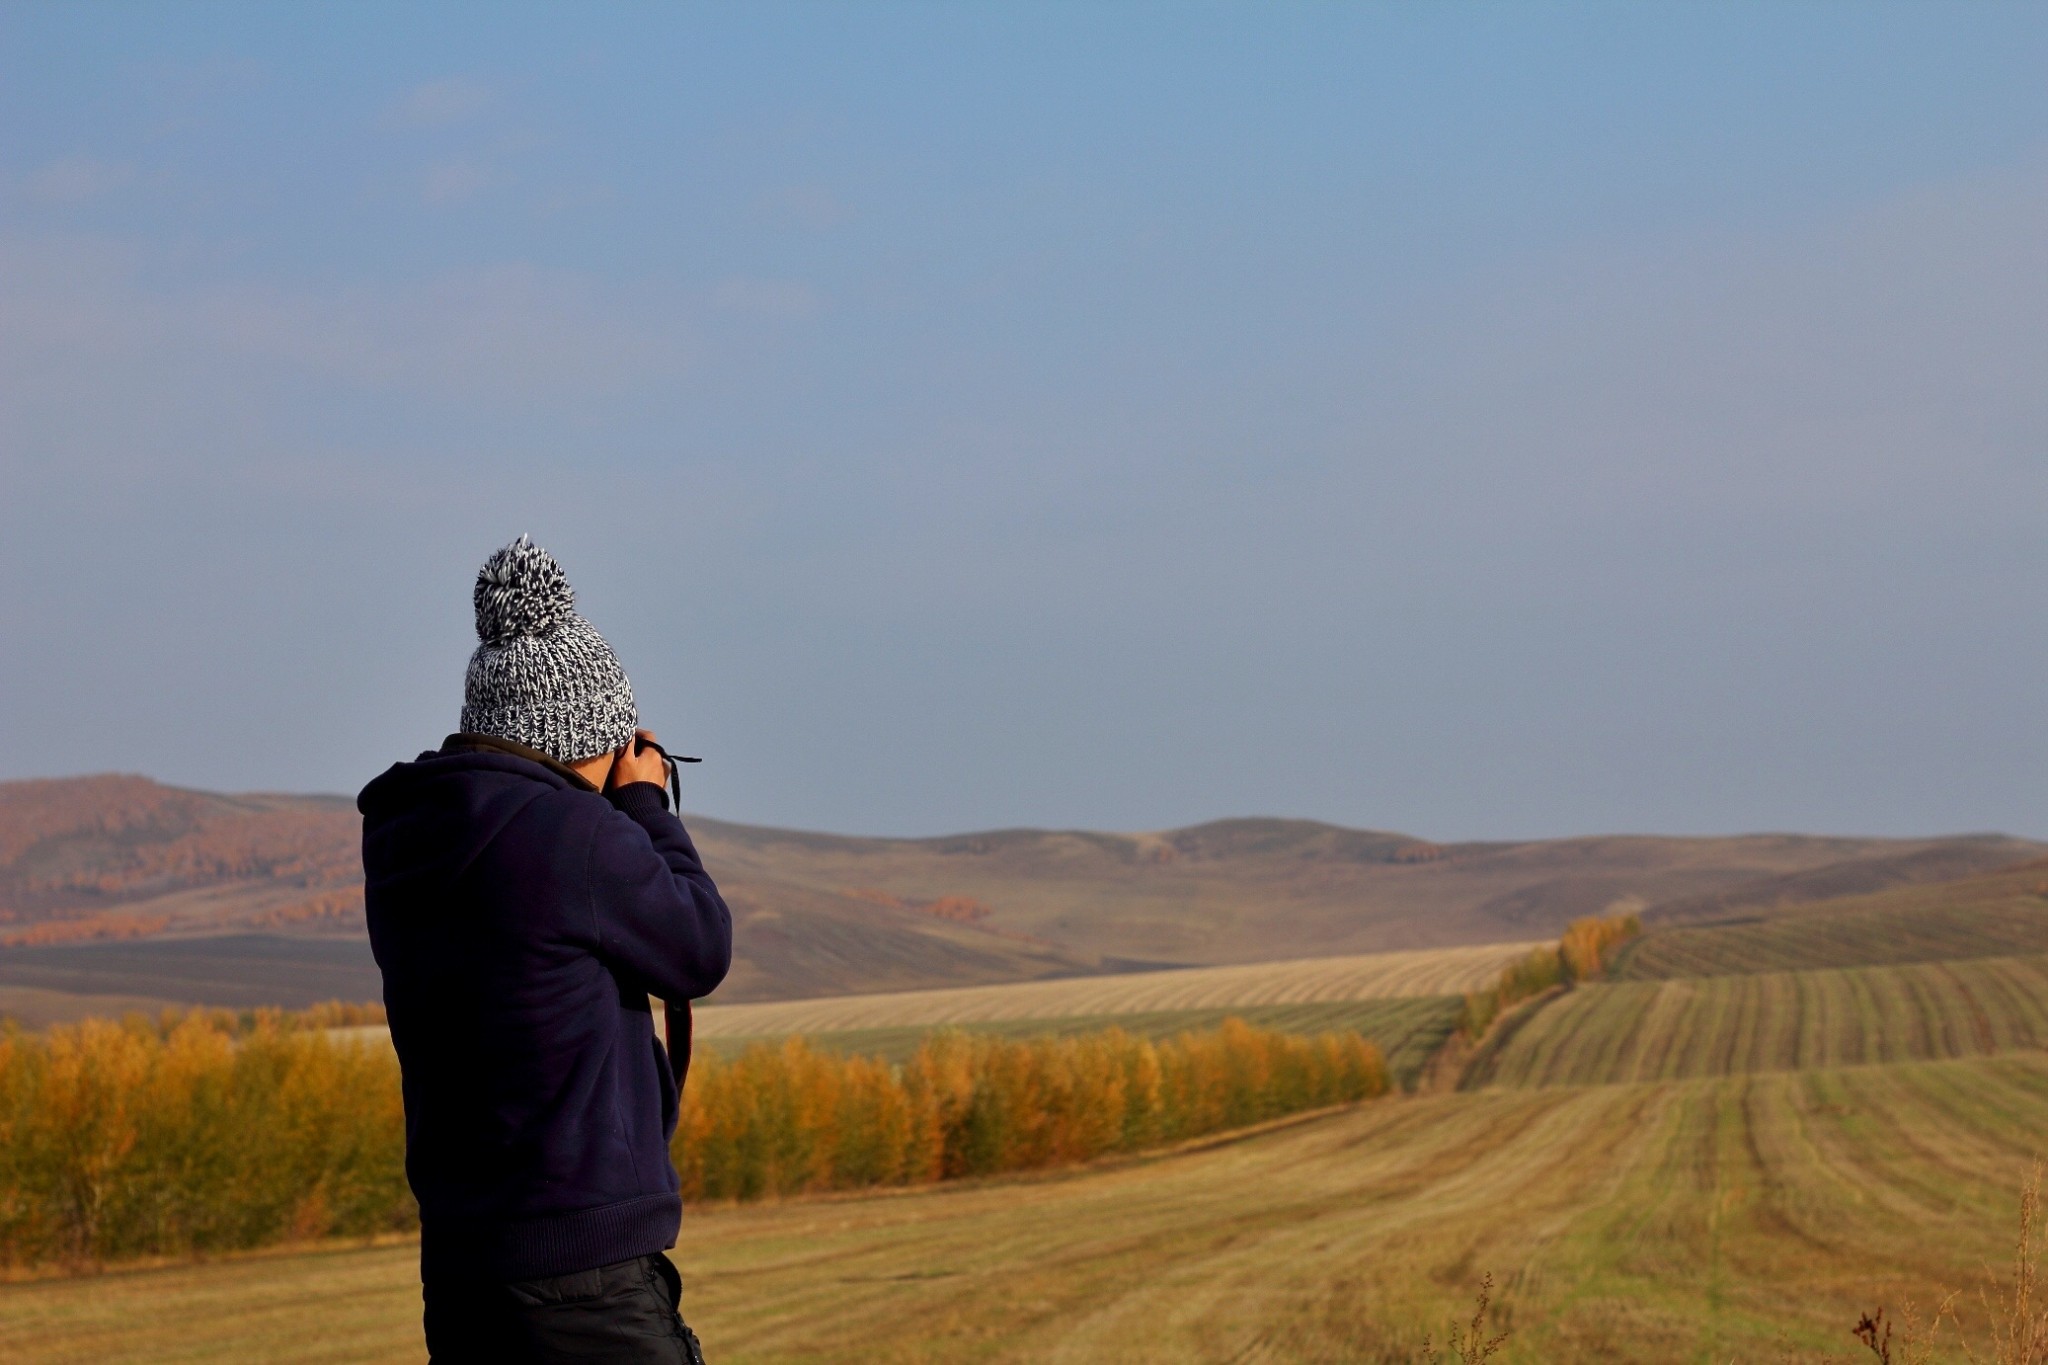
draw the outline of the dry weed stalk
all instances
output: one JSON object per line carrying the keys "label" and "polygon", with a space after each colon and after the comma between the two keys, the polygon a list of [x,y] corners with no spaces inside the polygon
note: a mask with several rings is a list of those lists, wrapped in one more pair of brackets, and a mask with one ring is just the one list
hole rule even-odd
{"label": "dry weed stalk", "polygon": [[[1978,1296],[1991,1318],[1991,1355],[1985,1365],[2040,1365],[2048,1360],[2048,1304],[2042,1304],[2037,1286],[2040,1253],[2035,1244],[2044,1171],[2044,1162],[2037,1158],[2022,1188],[2018,1233],[2014,1253],[2012,1285],[2004,1286],[1986,1270],[1990,1283]],[[1966,1343],[1964,1352],[1973,1363],[1980,1359]]]}
{"label": "dry weed stalk", "polygon": [[1903,1305],[1897,1319],[1889,1322],[1882,1307],[1860,1319],[1852,1333],[1882,1365],[1926,1365],[1933,1360],[1943,1322],[1954,1319],[1953,1306],[1958,1294],[1951,1292],[1937,1305],[1931,1317],[1923,1321],[1915,1304],[1909,1300]]}
{"label": "dry weed stalk", "polygon": [[1879,1365],[1926,1365],[1933,1360],[1944,1322],[1955,1325],[1961,1352],[1974,1365],[2048,1365],[2048,1309],[2038,1283],[2040,1250],[2036,1247],[2044,1164],[2038,1157],[2022,1186],[2011,1283],[2007,1286],[1986,1266],[1986,1285],[1977,1295],[1990,1320],[1990,1356],[1980,1357],[1963,1331],[1954,1307],[1959,1294],[1950,1292],[1923,1323],[1913,1302],[1904,1303],[1897,1321],[1887,1321],[1883,1307],[1861,1317],[1852,1332]]}
{"label": "dry weed stalk", "polygon": [[[1485,1319],[1490,1308],[1494,1279],[1490,1271],[1482,1277],[1473,1315],[1467,1328],[1452,1327],[1448,1343],[1452,1360],[1461,1365],[1481,1365],[1502,1349],[1508,1339],[1508,1333],[1502,1332],[1488,1339],[1485,1335]],[[1446,1358],[1435,1346],[1432,1338],[1425,1336],[1422,1348],[1423,1356],[1428,1365],[1439,1365]]]}

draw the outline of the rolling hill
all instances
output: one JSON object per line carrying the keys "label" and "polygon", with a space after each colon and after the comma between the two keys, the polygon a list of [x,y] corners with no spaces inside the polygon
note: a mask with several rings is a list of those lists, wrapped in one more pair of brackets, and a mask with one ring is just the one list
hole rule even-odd
{"label": "rolling hill", "polygon": [[[1573,917],[1624,907],[1669,924],[1801,905],[1822,894],[1922,885],[2041,858],[2048,846],[1996,835],[1900,840],[1765,835],[1717,838],[1631,836],[1450,844],[1297,820],[1242,819],[1147,834],[1011,830],[922,839],[857,838],[755,827],[692,816],[689,824],[737,914],[737,962],[720,1001],[768,1001],[1549,938]],[[376,976],[362,936],[357,816],[347,797],[211,794],[165,786],[138,776],[107,776],[0,783],[0,1008],[34,1019],[163,1002],[302,1004],[336,995],[374,996]]]}

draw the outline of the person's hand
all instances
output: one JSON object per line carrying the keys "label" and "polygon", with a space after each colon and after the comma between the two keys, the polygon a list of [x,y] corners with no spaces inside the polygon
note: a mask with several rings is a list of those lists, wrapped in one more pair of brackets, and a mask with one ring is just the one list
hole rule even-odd
{"label": "person's hand", "polygon": [[662,787],[667,782],[667,766],[662,754],[658,749],[642,746],[647,742],[655,741],[654,733],[645,729],[635,731],[635,737],[617,751],[608,785],[614,788],[638,782],[650,782]]}

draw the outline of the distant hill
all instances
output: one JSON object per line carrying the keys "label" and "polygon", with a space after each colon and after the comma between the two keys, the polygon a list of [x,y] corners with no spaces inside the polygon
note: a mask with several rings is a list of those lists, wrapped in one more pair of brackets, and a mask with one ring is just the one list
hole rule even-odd
{"label": "distant hill", "polygon": [[[1672,923],[1973,875],[2048,854],[2048,846],[1997,835],[1901,840],[1765,835],[1718,838],[1632,836],[1453,844],[1298,820],[1236,819],[1150,834],[1009,830],[920,839],[857,838],[761,828],[690,816],[690,826],[737,914],[737,963],[720,1000],[780,999],[1544,938],[1577,916],[1629,908]],[[374,995],[377,981],[362,935],[357,815],[348,797],[214,794],[178,789],[131,775],[0,783],[0,1008],[47,1016],[85,998],[292,1004],[339,994]]]}

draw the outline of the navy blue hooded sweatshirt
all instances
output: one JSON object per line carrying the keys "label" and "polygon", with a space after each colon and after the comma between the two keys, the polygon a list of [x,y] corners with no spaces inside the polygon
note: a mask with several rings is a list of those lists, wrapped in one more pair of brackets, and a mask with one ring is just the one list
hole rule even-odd
{"label": "navy blue hooded sweatshirt", "polygon": [[649,995],[680,1002],[709,994],[729,970],[730,914],[660,786],[638,782],[605,794],[541,754],[493,739],[454,735],[442,749],[390,768],[361,791],[368,924],[403,1080],[409,1181],[421,1208],[423,1278],[522,1279],[571,1273],[672,1247],[681,1215],[678,1179],[667,1152],[679,1101],[668,1059],[653,1027]]}

